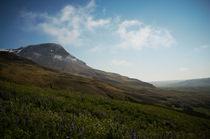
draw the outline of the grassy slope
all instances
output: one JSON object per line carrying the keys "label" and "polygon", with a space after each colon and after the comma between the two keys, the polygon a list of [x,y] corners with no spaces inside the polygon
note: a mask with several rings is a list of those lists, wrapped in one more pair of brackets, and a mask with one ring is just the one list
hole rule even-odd
{"label": "grassy slope", "polygon": [[42,87],[46,87],[56,89],[71,90],[82,93],[87,94],[91,94],[99,96],[106,96],[111,98],[124,100],[128,100],[139,103],[143,103],[152,104],[171,107],[172,106],[185,107],[190,105],[197,106],[206,106],[209,101],[208,97],[204,96],[198,96],[191,94],[181,92],[177,91],[169,91],[156,88],[143,87],[131,86],[128,88],[124,88],[123,83],[119,86],[114,83],[109,83],[99,80],[77,76],[70,74],[60,72],[42,67],[29,60],[19,57],[11,53],[5,52],[0,52],[0,80],[8,81],[26,85]]}
{"label": "grassy slope", "polygon": [[[31,61],[17,56],[11,53],[2,53],[1,51],[0,60],[0,79],[2,80],[9,81],[21,84],[30,85],[41,87],[49,87],[55,89],[64,89],[78,91],[85,93],[88,93],[96,95],[105,96],[110,95],[110,96],[118,98],[123,97],[123,95],[119,95],[119,93],[122,93],[122,90],[117,89],[106,83],[101,81],[91,79],[60,72],[58,71],[49,69],[42,67]],[[112,92],[112,94],[108,93]]]}
{"label": "grassy slope", "polygon": [[175,111],[155,106],[132,103],[127,101],[114,100],[102,97],[95,97],[92,95],[85,95],[77,92],[57,90],[37,87],[32,87],[10,83],[4,81],[0,81],[0,136],[3,138],[8,138],[12,137],[19,138],[84,138],[134,138],[138,137],[145,138],[149,137],[152,138],[210,138],[210,120],[205,119],[189,115]]}
{"label": "grassy slope", "polygon": [[192,92],[199,93],[206,93],[210,94],[210,87],[204,86],[206,87],[182,87],[184,86],[180,87],[173,87],[167,86],[165,87],[159,87],[159,88],[167,90],[175,90],[187,92],[191,92],[194,93]]}
{"label": "grassy slope", "polygon": [[[189,95],[190,96],[194,96],[190,98],[194,98],[199,99],[201,100],[199,101],[204,103],[199,103],[195,104],[194,102],[194,104],[190,102],[187,104],[188,106],[192,111],[204,114],[209,117],[210,117],[210,87],[161,87],[161,89],[169,91],[173,90],[174,91],[182,91],[184,93]],[[183,107],[181,107],[177,109],[184,110],[183,109]],[[193,101],[192,99],[191,101]],[[176,103],[175,105],[177,105]],[[176,109],[178,108],[174,108]]]}

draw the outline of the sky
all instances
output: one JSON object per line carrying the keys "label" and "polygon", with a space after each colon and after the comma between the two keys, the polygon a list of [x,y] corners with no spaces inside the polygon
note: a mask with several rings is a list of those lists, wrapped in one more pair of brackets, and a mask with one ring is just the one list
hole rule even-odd
{"label": "sky", "polygon": [[80,59],[93,68],[116,73],[145,81],[152,81],[175,80],[189,79],[210,77],[210,1],[206,0],[127,0],[0,0],[0,49],[16,48],[33,44],[48,43],[56,43],[60,44],[71,54]]}

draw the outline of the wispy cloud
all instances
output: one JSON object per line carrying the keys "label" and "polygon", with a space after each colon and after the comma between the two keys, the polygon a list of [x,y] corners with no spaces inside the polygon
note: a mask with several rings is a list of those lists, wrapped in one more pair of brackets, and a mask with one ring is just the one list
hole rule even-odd
{"label": "wispy cloud", "polygon": [[[45,33],[55,38],[59,43],[69,45],[79,46],[83,43],[82,36],[83,32],[87,31],[88,30],[94,30],[94,28],[101,27],[110,22],[110,19],[98,19],[96,20],[92,14],[95,8],[95,1],[91,0],[86,6],[82,7],[74,7],[70,5],[65,6],[60,12],[55,15],[48,15],[46,12],[45,14],[41,13],[26,12],[22,12],[21,15],[23,17],[27,20],[31,20],[30,24],[31,23],[30,27],[36,28],[36,29]],[[40,20],[40,22],[35,22],[36,20]]]}
{"label": "wispy cloud", "polygon": [[[105,18],[101,17],[97,19],[95,15],[96,4],[94,0],[90,0],[85,6],[80,6],[76,7],[71,5],[67,5],[56,14],[52,15],[45,13],[22,12],[21,14],[24,19],[27,20],[28,26],[31,31],[37,30],[46,34],[52,37],[62,45],[77,46],[83,46],[88,44],[83,42],[88,41],[95,42],[94,45],[98,46],[96,38],[100,33],[104,35],[106,39],[110,39],[115,38],[117,44],[109,44],[117,47],[118,48],[127,48],[140,50],[144,47],[169,47],[176,41],[171,34],[167,29],[155,27],[150,25],[147,25],[138,20],[123,20],[122,22],[118,15],[116,18],[111,17]],[[106,13],[106,8],[101,11],[103,15]],[[95,37],[88,34],[95,33]],[[105,33],[100,30],[104,30],[107,32]],[[101,41],[100,43],[101,47],[103,45]]]}
{"label": "wispy cloud", "polygon": [[181,67],[178,69],[180,72],[184,72],[189,71],[189,68],[184,67]]}
{"label": "wispy cloud", "polygon": [[95,46],[97,47],[93,47],[89,49],[89,52],[93,53],[100,52],[104,49],[102,46]]}
{"label": "wispy cloud", "polygon": [[140,50],[141,49],[144,47],[159,47],[157,46],[170,47],[175,41],[175,40],[167,29],[157,28],[156,28],[152,26],[146,25],[141,22],[137,20],[127,20],[125,21],[124,21],[119,25],[118,32],[122,40],[122,42],[119,46],[119,47],[124,48],[131,48]]}
{"label": "wispy cloud", "polygon": [[202,45],[198,47],[195,47],[193,50],[196,52],[200,52],[198,51],[204,50],[210,47],[208,46],[210,45],[205,45],[207,44],[203,45]]}
{"label": "wispy cloud", "polygon": [[132,66],[133,64],[132,63],[125,60],[117,60],[113,59],[111,62],[112,65],[121,66]]}
{"label": "wispy cloud", "polygon": [[87,21],[87,25],[88,29],[92,30],[94,27],[98,27],[103,26],[110,23],[110,19],[105,19],[93,20],[93,18],[92,17],[88,17]]}
{"label": "wispy cloud", "polygon": [[106,15],[106,8],[103,8],[102,13],[103,11],[103,15]]}

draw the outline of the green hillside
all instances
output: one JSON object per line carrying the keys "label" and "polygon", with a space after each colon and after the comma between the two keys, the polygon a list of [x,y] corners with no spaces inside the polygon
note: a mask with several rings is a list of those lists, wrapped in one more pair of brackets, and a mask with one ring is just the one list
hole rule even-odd
{"label": "green hillside", "polygon": [[182,139],[191,138],[210,138],[210,120],[197,117],[159,107],[149,105],[137,104],[126,101],[114,100],[102,97],[95,97],[91,95],[84,95],[77,92],[65,91],[34,87],[29,87],[22,85],[0,81],[0,136],[3,138],[68,138],[144,138],[184,138]]}

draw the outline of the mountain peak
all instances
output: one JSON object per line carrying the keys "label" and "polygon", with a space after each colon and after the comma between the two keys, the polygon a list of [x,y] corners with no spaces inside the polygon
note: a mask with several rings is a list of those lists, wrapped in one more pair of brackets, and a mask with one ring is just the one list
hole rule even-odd
{"label": "mountain peak", "polygon": [[25,46],[31,48],[44,49],[63,49],[61,50],[66,51],[62,45],[55,43],[45,43],[41,44],[38,44]]}
{"label": "mountain peak", "polygon": [[116,84],[121,89],[123,84],[126,84],[122,87],[124,88],[133,88],[134,86],[138,88],[143,86],[150,87],[154,87],[153,85],[136,79],[132,79],[115,73],[109,73],[94,69],[88,66],[82,61],[73,56],[66,51],[61,45],[54,43],[45,43],[43,44],[31,45],[13,50],[13,52],[20,56],[24,57],[33,61],[45,67],[58,70],[63,72],[67,72],[73,74],[84,76],[92,78],[96,78],[107,82],[111,84]]}
{"label": "mountain peak", "polygon": [[25,47],[21,47],[16,49],[9,50],[20,56],[24,57],[33,61],[43,66],[54,69],[66,72],[71,71],[75,71],[80,68],[86,66],[86,64],[82,61],[73,56],[66,51],[61,45],[54,43],[45,43],[43,44],[29,45]]}
{"label": "mountain peak", "polygon": [[71,55],[63,48],[64,47],[60,45],[55,43],[43,43],[45,44],[30,45],[22,48],[24,48],[24,51],[31,52],[31,51],[36,52],[38,52],[48,54],[55,54],[59,55],[58,54],[64,57],[69,56],[67,55]]}

